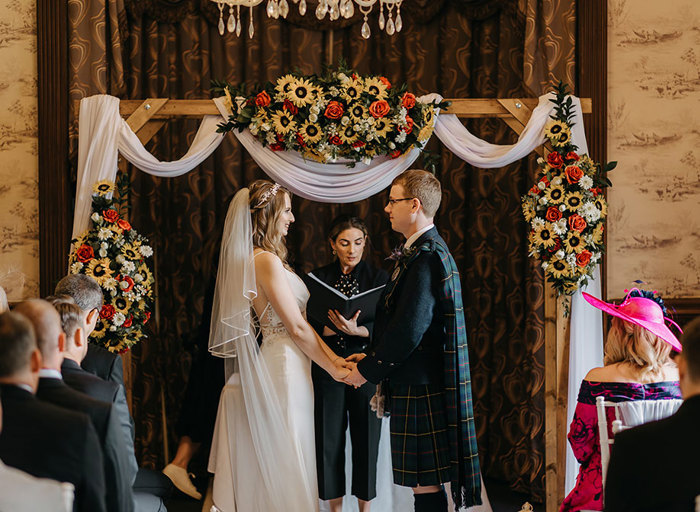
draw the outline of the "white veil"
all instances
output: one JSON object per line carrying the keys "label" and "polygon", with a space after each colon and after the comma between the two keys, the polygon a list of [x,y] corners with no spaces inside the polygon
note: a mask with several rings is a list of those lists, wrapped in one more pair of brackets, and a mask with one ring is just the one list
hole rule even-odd
{"label": "white veil", "polygon": [[222,391],[208,469],[215,473],[214,488],[214,505],[222,511],[261,512],[283,511],[305,512],[316,510],[318,499],[312,492],[313,487],[307,480],[297,448],[297,444],[289,430],[277,395],[274,390],[265,361],[260,356],[253,317],[251,313],[252,301],[257,296],[253,257],[252,226],[249,204],[249,190],[245,187],[237,193],[230,204],[225,223],[212,312],[209,350],[215,356],[227,358],[227,383]]}

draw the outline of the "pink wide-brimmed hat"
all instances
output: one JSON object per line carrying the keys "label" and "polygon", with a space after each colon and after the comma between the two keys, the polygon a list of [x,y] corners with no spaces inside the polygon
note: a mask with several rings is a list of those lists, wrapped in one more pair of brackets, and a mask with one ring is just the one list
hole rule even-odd
{"label": "pink wide-brimmed hat", "polygon": [[661,307],[658,303],[651,299],[643,297],[634,297],[630,296],[631,291],[639,289],[635,288],[629,291],[623,301],[619,306],[614,304],[605,302],[585,292],[582,293],[585,300],[593,306],[611,315],[615,316],[632,323],[641,326],[665,341],[671,345],[676,351],[681,352],[682,348],[681,344],[677,338],[666,325],[665,322],[671,322],[682,334],[682,329],[674,322],[668,318],[664,317],[663,311]]}

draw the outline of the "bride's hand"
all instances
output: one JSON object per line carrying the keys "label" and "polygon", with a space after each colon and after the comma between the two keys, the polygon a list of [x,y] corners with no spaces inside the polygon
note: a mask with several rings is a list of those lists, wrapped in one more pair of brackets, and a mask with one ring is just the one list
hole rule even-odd
{"label": "bride's hand", "polygon": [[344,379],[350,374],[352,367],[352,363],[347,363],[341,356],[334,361],[333,366],[331,373],[333,379],[339,382],[344,382]]}

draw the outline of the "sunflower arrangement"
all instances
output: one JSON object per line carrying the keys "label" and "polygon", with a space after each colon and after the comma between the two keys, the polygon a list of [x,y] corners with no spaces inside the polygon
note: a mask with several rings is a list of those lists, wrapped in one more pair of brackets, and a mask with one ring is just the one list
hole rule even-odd
{"label": "sunflower arrangement", "polygon": [[102,180],[93,186],[91,228],[72,241],[73,249],[69,257],[70,273],[75,274],[81,273],[93,277],[103,290],[104,302],[94,331],[91,336],[92,340],[112,351],[122,353],[128,350],[145,336],[145,326],[150,319],[154,293],[154,278],[147,260],[154,254],[146,238],[136,232],[120,212],[123,208],[111,197],[115,187],[114,183]]}
{"label": "sunflower arrangement", "polygon": [[322,76],[291,73],[254,88],[253,94],[247,94],[244,86],[236,88],[225,82],[213,81],[213,89],[225,95],[231,113],[227,121],[219,125],[219,133],[248,128],[262,145],[274,151],[297,151],[305,158],[324,163],[344,159],[368,164],[374,156],[399,157],[415,147],[422,148],[432,134],[436,117],[436,109],[447,109],[449,102],[422,103],[403,85],[395,88],[387,78],[380,76],[361,76],[341,63],[336,69],[328,68]]}
{"label": "sunflower arrangement", "polygon": [[610,162],[604,167],[594,161],[587,155],[578,155],[578,147],[571,142],[572,116],[572,102],[565,85],[560,82],[556,89],[555,110],[545,128],[545,136],[553,150],[544,158],[538,159],[539,169],[537,182],[522,199],[522,210],[529,225],[529,255],[540,260],[547,280],[552,283],[558,294],[571,295],[581,286],[587,283],[604,251],[604,227],[608,206],[602,191],[611,184],[605,174],[614,169],[617,162]]}

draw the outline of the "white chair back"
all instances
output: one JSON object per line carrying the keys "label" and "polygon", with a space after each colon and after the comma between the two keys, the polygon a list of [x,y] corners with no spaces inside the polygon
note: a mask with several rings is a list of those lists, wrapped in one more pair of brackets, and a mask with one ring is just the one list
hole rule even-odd
{"label": "white chair back", "polygon": [[615,419],[612,426],[613,435],[623,430],[653,421],[662,419],[672,415],[676,412],[682,403],[682,399],[650,400],[639,400],[619,402],[608,402],[600,395],[596,400],[597,415],[601,454],[602,485],[604,490],[606,480],[610,454],[610,447],[615,440],[608,435],[608,422],[605,407],[613,407],[615,411]]}

